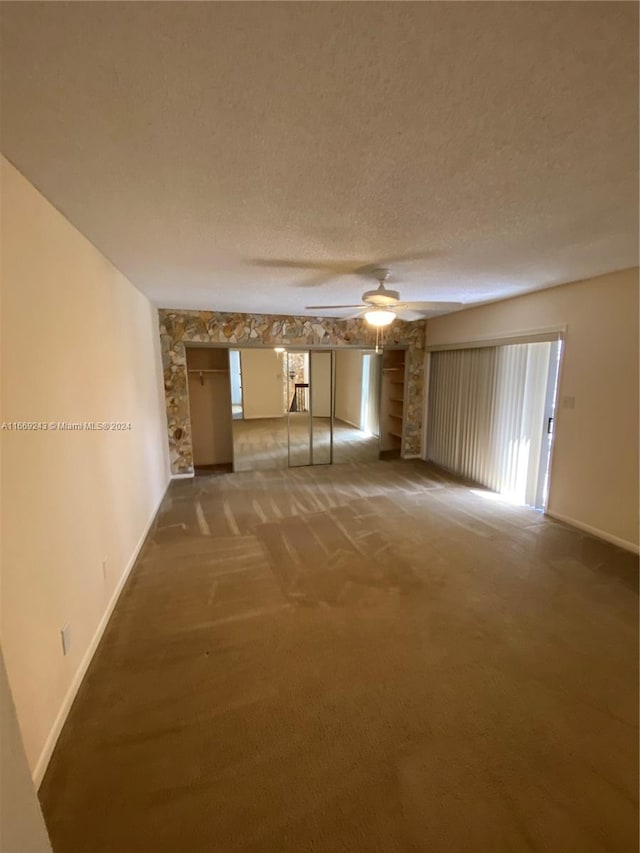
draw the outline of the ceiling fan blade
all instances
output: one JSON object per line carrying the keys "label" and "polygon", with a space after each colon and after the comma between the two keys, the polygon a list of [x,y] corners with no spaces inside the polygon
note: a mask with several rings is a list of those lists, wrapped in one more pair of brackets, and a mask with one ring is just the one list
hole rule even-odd
{"label": "ceiling fan blade", "polygon": [[401,304],[402,308],[412,311],[428,313],[432,312],[445,313],[464,307],[464,303],[458,302],[430,301],[403,302]]}
{"label": "ceiling fan blade", "polygon": [[314,260],[280,259],[252,258],[244,260],[248,265],[268,268],[285,269],[298,269],[303,270],[307,269],[325,271],[330,273],[343,274],[353,272],[367,263],[360,260],[345,261],[341,260],[313,261]]}
{"label": "ceiling fan blade", "polygon": [[411,322],[426,319],[425,314],[419,312],[408,310],[404,308],[401,308],[395,311],[397,318],[406,322]]}
{"label": "ceiling fan blade", "polygon": [[342,309],[363,308],[362,304],[340,305],[336,305],[306,306],[304,310],[313,310],[336,309]]}
{"label": "ceiling fan blade", "polygon": [[334,272],[332,273],[323,273],[319,276],[315,276],[308,280],[295,282],[292,286],[300,288],[314,287],[323,285],[332,279],[340,276],[342,274]]}
{"label": "ceiling fan blade", "polygon": [[[375,261],[369,262],[359,267],[354,271],[362,275],[374,276],[381,270],[401,264],[424,260],[429,260],[442,254],[435,251],[422,251],[420,252],[408,252],[403,254],[391,255],[376,259]],[[393,280],[393,270],[391,270],[391,280]]]}
{"label": "ceiling fan blade", "polygon": [[359,274],[358,270],[362,265],[362,261],[307,261],[292,259],[265,259],[255,258],[244,261],[249,265],[264,268],[286,270],[318,271],[322,274],[305,281],[294,282],[292,286],[304,288],[322,286],[332,279],[344,276]]}

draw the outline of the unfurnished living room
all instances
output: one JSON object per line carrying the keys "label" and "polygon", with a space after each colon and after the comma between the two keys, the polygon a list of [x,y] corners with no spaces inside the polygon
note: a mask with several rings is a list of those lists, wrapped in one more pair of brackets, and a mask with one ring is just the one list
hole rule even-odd
{"label": "unfurnished living room", "polygon": [[638,233],[638,3],[622,2],[81,2],[0,2],[1,497],[0,852],[11,853],[629,853],[638,850]]}

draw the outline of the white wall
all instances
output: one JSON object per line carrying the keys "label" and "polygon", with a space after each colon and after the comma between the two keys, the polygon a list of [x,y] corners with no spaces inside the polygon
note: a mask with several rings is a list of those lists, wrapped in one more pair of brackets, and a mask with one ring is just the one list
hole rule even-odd
{"label": "white wall", "polygon": [[0,650],[0,850],[4,853],[51,853],[51,848],[28,766],[6,674],[3,656]]}
{"label": "white wall", "polygon": [[284,415],[283,376],[283,355],[276,352],[272,349],[255,348],[255,349],[241,349],[242,384],[243,398],[243,413],[245,419],[280,417]]}
{"label": "white wall", "polygon": [[336,351],[335,384],[335,417],[361,429],[362,381],[362,368],[363,352],[359,350],[343,350]]}
{"label": "white wall", "polygon": [[[627,547],[638,547],[638,310],[638,272],[636,268],[562,286],[428,320],[427,326],[427,346],[494,338],[566,324],[566,333],[559,392],[560,406],[557,413],[548,513]],[[565,397],[574,398],[574,408],[562,407]]]}
{"label": "white wall", "polygon": [[[113,602],[164,493],[169,475],[157,314],[147,299],[135,288],[3,158],[1,162],[2,384],[2,421],[71,422],[97,421],[131,423],[131,431],[2,431],[2,568],[1,637],[9,679],[29,765],[38,782]],[[72,642],[68,656],[61,655],[60,628],[69,623]],[[106,558],[106,580],[101,563]]]}

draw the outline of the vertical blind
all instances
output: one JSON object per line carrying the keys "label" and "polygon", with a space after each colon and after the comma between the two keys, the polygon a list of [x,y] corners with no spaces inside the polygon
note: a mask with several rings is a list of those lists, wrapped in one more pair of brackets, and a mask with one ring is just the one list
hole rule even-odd
{"label": "vertical blind", "polygon": [[546,395],[551,349],[549,342],[435,352],[431,354],[427,443],[427,458],[439,466],[502,493],[519,502],[535,505],[544,430]]}

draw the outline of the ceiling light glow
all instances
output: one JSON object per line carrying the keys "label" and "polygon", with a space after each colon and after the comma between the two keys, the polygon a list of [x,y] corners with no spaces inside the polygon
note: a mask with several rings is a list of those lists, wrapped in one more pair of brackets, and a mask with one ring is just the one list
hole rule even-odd
{"label": "ceiling light glow", "polygon": [[384,327],[390,325],[396,317],[395,313],[392,311],[380,309],[374,309],[366,312],[364,315],[365,320],[371,325],[378,327]]}

